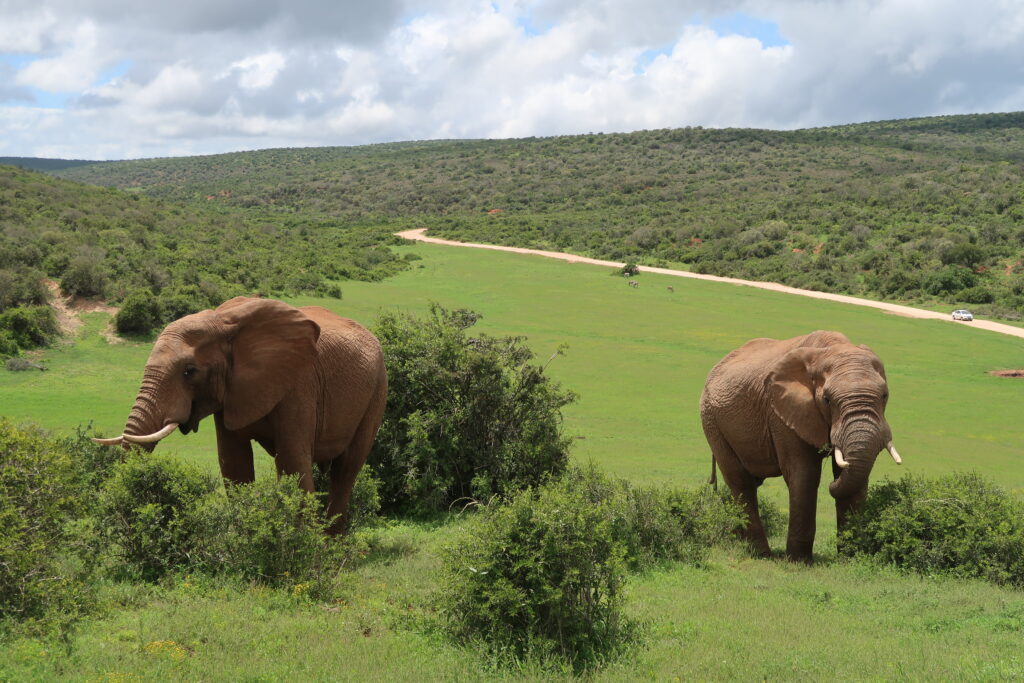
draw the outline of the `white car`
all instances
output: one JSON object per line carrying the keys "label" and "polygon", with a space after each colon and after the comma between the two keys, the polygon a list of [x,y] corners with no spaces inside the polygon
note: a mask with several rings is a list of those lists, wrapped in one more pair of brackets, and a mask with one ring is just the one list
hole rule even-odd
{"label": "white car", "polygon": [[964,309],[953,310],[952,316],[953,320],[968,321],[973,321],[973,317],[972,313],[968,310]]}

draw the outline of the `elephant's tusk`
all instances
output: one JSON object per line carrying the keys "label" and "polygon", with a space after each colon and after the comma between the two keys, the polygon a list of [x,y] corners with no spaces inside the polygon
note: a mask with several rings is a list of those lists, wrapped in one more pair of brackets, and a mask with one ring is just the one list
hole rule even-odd
{"label": "elephant's tusk", "polygon": [[120,445],[124,438],[123,434],[119,436],[111,438],[92,438],[91,440],[96,443],[102,445],[106,445],[111,446],[116,445]]}
{"label": "elephant's tusk", "polygon": [[844,469],[849,467],[849,463],[845,460],[839,447],[835,445],[834,450],[834,456],[836,463],[839,467]]}
{"label": "elephant's tusk", "polygon": [[886,448],[892,457],[896,464],[902,464],[902,460],[894,445],[891,440],[887,443]]}
{"label": "elephant's tusk", "polygon": [[148,435],[140,436],[124,434],[123,439],[129,442],[138,444],[154,443],[159,441],[174,431],[178,427],[178,423],[170,423],[157,432]]}

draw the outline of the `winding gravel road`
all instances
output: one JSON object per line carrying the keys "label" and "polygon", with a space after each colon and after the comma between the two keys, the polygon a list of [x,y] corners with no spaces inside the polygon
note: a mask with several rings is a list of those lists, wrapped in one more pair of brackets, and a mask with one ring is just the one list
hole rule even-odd
{"label": "winding gravel road", "polygon": [[[942,320],[947,322],[1024,338],[1024,329],[1005,324],[984,320],[976,320],[972,322],[953,321],[950,315],[911,307],[849,296],[796,288],[776,283],[744,280],[649,266],[639,266],[639,271],[679,277],[698,279],[747,286],[762,289],[874,308],[890,313],[913,318]],[[583,263],[615,268],[622,268],[625,263],[596,259],[565,253],[517,247],[461,242],[426,236],[426,227],[396,233],[396,235],[409,240],[451,246],[475,248],[543,256],[573,263]]]}

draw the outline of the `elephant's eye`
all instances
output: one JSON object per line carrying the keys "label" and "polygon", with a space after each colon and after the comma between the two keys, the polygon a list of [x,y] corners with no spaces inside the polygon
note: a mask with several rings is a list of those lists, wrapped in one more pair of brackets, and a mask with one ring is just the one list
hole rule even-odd
{"label": "elephant's eye", "polygon": [[197,371],[197,368],[193,366],[187,366],[183,372],[183,376],[188,379],[194,376]]}
{"label": "elephant's eye", "polygon": [[824,395],[823,399],[825,404],[830,406],[831,400],[829,395]]}

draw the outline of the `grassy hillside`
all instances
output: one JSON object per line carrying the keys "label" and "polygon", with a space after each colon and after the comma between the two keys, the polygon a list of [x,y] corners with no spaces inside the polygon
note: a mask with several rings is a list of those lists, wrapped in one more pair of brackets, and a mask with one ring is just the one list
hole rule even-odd
{"label": "grassy hillside", "polygon": [[[581,396],[566,416],[577,442],[576,455],[639,483],[693,484],[707,477],[709,458],[697,417],[697,399],[707,370],[726,352],[751,336],[789,336],[817,328],[838,329],[875,348],[888,367],[892,396],[888,414],[908,471],[928,476],[974,468],[1016,489],[1024,487],[1019,461],[1024,432],[1019,417],[1024,381],[987,376],[987,369],[1024,366],[1018,340],[949,323],[906,319],[860,308],[727,285],[642,275],[636,290],[604,269],[516,255],[418,245],[399,249],[423,257],[414,267],[380,283],[349,283],[344,301],[299,298],[369,322],[383,309],[423,311],[431,300],[482,312],[481,330],[497,334],[525,334],[542,362],[563,342],[568,354],[552,361],[548,370]],[[992,679],[1024,675],[1018,644],[1024,624],[1024,597],[1018,592],[977,582],[921,578],[834,560],[830,541],[835,516],[824,491],[820,499],[819,564],[813,568],[747,558],[741,550],[718,551],[703,570],[673,564],[630,580],[628,610],[649,623],[648,645],[596,674],[598,680],[839,678]],[[529,668],[516,673],[492,668],[475,651],[455,648],[429,627],[438,546],[450,539],[459,522],[442,520],[429,523],[398,522],[377,534],[371,554],[351,577],[351,595],[334,606],[311,603],[285,592],[183,577],[157,586],[115,586],[116,605],[107,616],[87,620],[63,647],[30,639],[9,643],[0,659],[0,678],[24,679],[300,679],[477,680],[569,678]],[[149,343],[108,344],[97,334],[106,316],[94,313],[76,342],[46,351],[47,373],[0,373],[0,415],[36,421],[62,432],[89,418],[108,433],[120,430],[134,396]],[[216,468],[212,429],[206,424],[198,435],[169,437],[158,451]],[[784,504],[782,482],[769,479],[765,494]],[[896,466],[880,457],[875,478],[896,475]],[[261,476],[273,476],[270,458],[257,457]]]}
{"label": "grassy hillside", "polygon": [[278,215],[345,217],[430,227],[442,236],[572,251],[593,256],[651,264],[678,263],[702,272],[784,282],[796,286],[900,300],[970,305],[990,314],[1017,320],[1024,311],[1024,194],[1024,113],[929,118],[793,131],[680,129],[494,141],[440,141],[343,148],[283,149],[199,157],[102,163],[61,170],[60,175],[86,182],[142,191],[153,196],[270,211]]}
{"label": "grassy hillside", "polygon": [[[411,269],[380,283],[349,283],[344,301],[297,298],[295,304],[317,303],[364,322],[373,321],[382,309],[424,312],[432,300],[448,307],[468,307],[484,315],[475,329],[500,335],[526,335],[539,361],[546,361],[562,343],[568,345],[567,355],[553,359],[547,371],[580,396],[566,414],[578,460],[592,459],[609,471],[637,482],[694,484],[706,479],[710,469],[710,455],[699,424],[698,399],[707,371],[727,352],[755,336],[785,338],[816,329],[836,329],[873,348],[886,364],[892,395],[888,415],[908,470],[931,476],[976,467],[1014,488],[1024,488],[1024,472],[1017,466],[1024,435],[1018,408],[1024,395],[1024,380],[991,377],[987,370],[1024,367],[1024,354],[1017,339],[938,321],[912,320],[865,308],[728,285],[645,274],[636,290],[606,269],[545,259],[419,244],[399,250],[424,257]],[[51,429],[66,430],[89,420],[106,433],[119,433],[134,398],[149,343],[108,344],[98,335],[102,314],[95,314],[80,341],[46,352],[49,373],[1,373],[0,415],[35,420]],[[214,467],[212,430],[207,424],[198,435],[169,437],[165,447]],[[898,474],[891,460],[879,459],[877,475]],[[769,480],[768,491],[785,491],[780,480]],[[822,518],[834,515],[823,497]]]}

